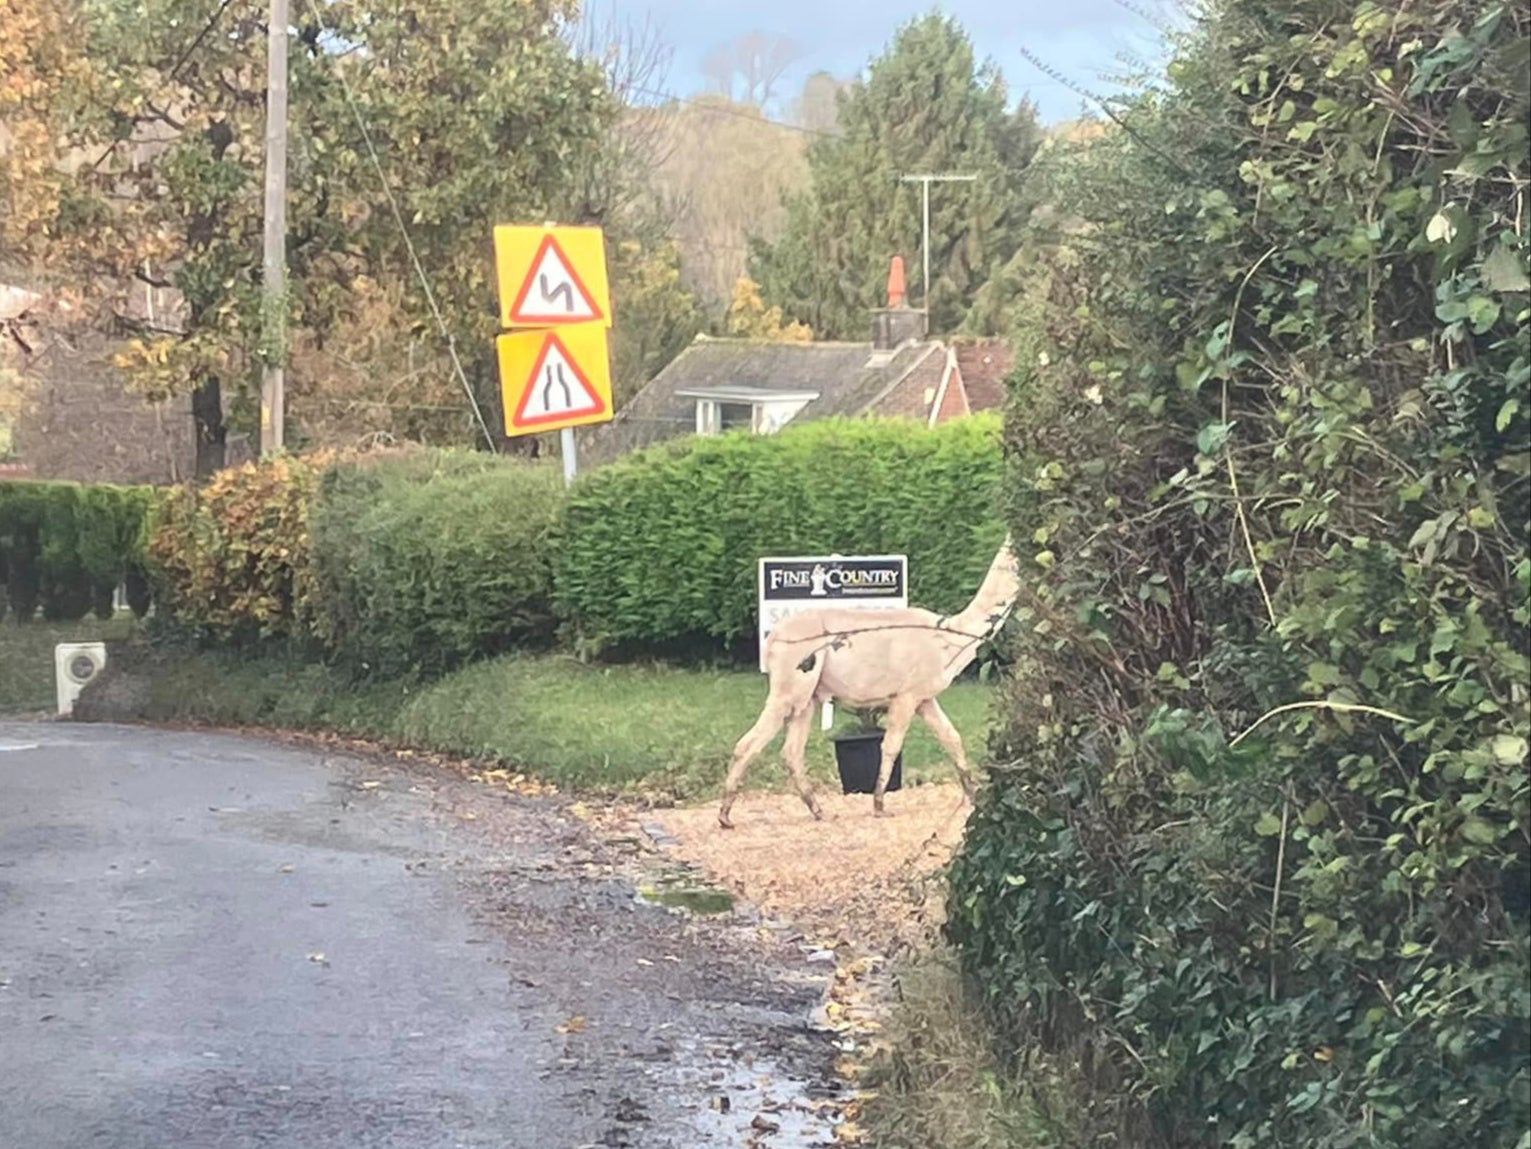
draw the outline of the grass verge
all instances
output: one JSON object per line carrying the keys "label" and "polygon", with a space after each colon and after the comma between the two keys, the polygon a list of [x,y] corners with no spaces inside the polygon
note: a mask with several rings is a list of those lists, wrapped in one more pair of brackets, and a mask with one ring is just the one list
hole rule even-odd
{"label": "grass verge", "polygon": [[130,615],[107,621],[91,618],[74,622],[31,621],[21,624],[10,620],[0,621],[0,715],[56,709],[54,648],[57,643],[91,641],[121,641],[130,638],[137,624]]}
{"label": "grass verge", "polygon": [[[117,717],[326,730],[447,753],[498,760],[560,787],[605,792],[641,790],[653,796],[687,800],[711,797],[718,791],[733,743],[756,718],[767,691],[764,676],[746,671],[713,671],[637,665],[589,666],[563,656],[513,656],[477,663],[432,683],[352,682],[313,663],[213,653],[138,652],[134,676],[140,680],[131,713]],[[990,690],[976,683],[958,683],[942,696],[942,704],[971,747],[980,748],[988,734]],[[905,785],[955,777],[936,741],[922,725],[912,729],[905,750]],[[789,781],[779,759],[780,737],[750,773],[748,787],[777,790]],[[821,783],[836,780],[831,743],[817,732],[808,745],[809,769]]]}
{"label": "grass verge", "polygon": [[1070,1125],[1071,1093],[1062,1078],[1047,1066],[1031,1066],[1023,1079],[1003,1068],[994,1052],[985,1020],[964,996],[954,954],[939,948],[922,952],[899,968],[895,979],[896,999],[886,1023],[886,1046],[870,1067],[865,1081],[873,1092],[862,1113],[882,1149],[1053,1149],[1085,1143]]}

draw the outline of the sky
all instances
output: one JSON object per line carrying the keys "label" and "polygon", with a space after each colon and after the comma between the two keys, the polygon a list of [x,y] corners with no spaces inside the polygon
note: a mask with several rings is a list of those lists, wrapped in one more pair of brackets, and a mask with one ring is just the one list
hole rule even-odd
{"label": "sky", "polygon": [[[929,0],[589,0],[592,14],[602,10],[623,20],[650,21],[659,38],[673,50],[666,87],[682,97],[704,89],[702,63],[713,47],[754,30],[788,38],[802,54],[781,85],[789,97],[797,94],[806,75],[822,69],[843,77],[853,76],[884,49],[900,25],[933,9]],[[936,7],[960,20],[972,39],[980,59],[988,57],[1001,69],[1013,94],[1028,94],[1045,124],[1078,117],[1083,102],[1080,96],[1029,63],[1018,51],[1023,46],[1061,74],[1087,90],[1103,94],[1112,89],[1107,77],[1117,70],[1124,51],[1145,59],[1160,59],[1162,38],[1146,14],[1172,12],[1172,0],[945,0]]]}

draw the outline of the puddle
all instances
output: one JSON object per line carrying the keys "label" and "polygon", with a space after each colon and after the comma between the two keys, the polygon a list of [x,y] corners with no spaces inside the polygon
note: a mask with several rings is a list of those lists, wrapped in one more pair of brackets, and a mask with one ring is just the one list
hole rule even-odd
{"label": "puddle", "polygon": [[638,886],[636,899],[646,904],[681,910],[705,916],[731,913],[735,906],[734,895],[701,879],[698,875],[684,868],[672,868],[650,878]]}
{"label": "puddle", "polygon": [[737,1146],[746,1144],[768,1149],[806,1149],[834,1144],[834,1128],[840,1121],[836,1102],[843,1099],[839,1090],[814,1084],[788,1071],[774,1057],[748,1054],[737,1048],[727,1049],[683,1043],[674,1082],[682,1096],[695,1099],[684,1107],[696,1146]]}

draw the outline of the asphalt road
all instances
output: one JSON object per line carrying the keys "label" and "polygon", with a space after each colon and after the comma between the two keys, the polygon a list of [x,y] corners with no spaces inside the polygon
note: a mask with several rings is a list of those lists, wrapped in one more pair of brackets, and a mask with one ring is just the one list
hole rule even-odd
{"label": "asphalt road", "polygon": [[594,835],[563,801],[519,798],[434,771],[234,737],[104,726],[0,723],[0,1149],[330,1149],[574,1149],[583,1145],[678,1149],[716,1145],[787,1149],[829,1142],[829,1129],[806,1102],[826,1078],[830,1048],[804,1024],[828,971],[808,965],[789,941],[748,921],[698,922],[634,901],[639,846]]}

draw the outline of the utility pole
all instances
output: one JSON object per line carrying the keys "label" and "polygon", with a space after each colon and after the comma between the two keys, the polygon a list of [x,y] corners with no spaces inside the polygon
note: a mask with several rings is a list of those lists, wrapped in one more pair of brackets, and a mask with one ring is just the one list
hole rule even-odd
{"label": "utility pole", "polygon": [[287,354],[286,257],[286,217],[288,54],[289,0],[271,0],[268,21],[268,76],[265,157],[262,328],[263,365],[260,418],[260,449],[262,457],[283,449],[285,364]]}
{"label": "utility pole", "polygon": [[929,323],[930,257],[930,183],[935,182],[972,182],[978,177],[974,174],[938,173],[930,174],[909,174],[901,176],[901,182],[909,183],[918,182],[922,184],[923,207],[923,233],[922,244],[923,266],[922,293],[923,310],[925,311],[927,328]]}

